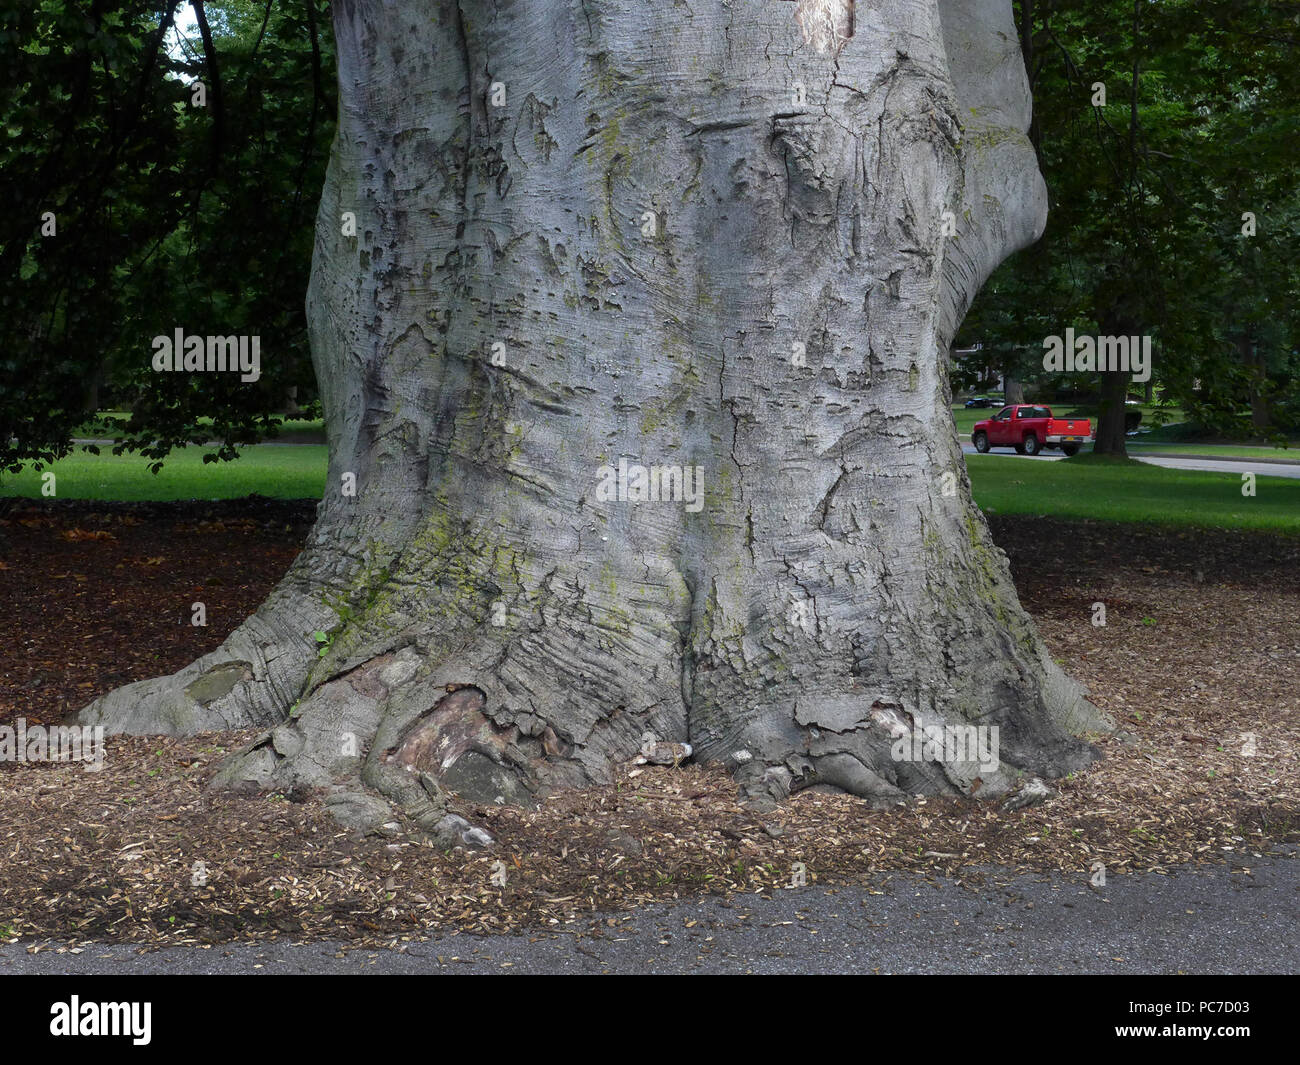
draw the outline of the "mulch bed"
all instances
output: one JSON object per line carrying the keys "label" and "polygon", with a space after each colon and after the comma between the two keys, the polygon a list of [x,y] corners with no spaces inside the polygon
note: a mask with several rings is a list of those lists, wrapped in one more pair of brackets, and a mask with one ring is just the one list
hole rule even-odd
{"label": "mulch bed", "polygon": [[[495,805],[459,810],[498,841],[488,851],[440,851],[413,834],[357,838],[339,828],[319,804],[276,794],[250,797],[209,792],[204,787],[219,758],[253,733],[223,733],[181,740],[111,737],[102,772],[69,765],[0,764],[0,939],[125,940],[154,946],[290,936],[394,945],[438,931],[518,931],[616,935],[620,909],[710,893],[743,896],[783,890],[800,862],[811,885],[867,884],[883,892],[898,872],[932,872],[973,882],[1018,871],[1062,871],[1087,883],[1099,861],[1110,876],[1226,859],[1248,876],[1251,861],[1275,844],[1300,842],[1300,622],[1300,539],[1263,534],[1183,532],[1045,519],[997,518],[994,535],[1011,557],[1017,584],[1053,653],[1130,735],[1102,739],[1104,758],[1086,772],[1053,784],[1059,793],[1041,806],[1010,812],[985,801],[925,800],[878,812],[847,796],[805,791],[763,817],[738,805],[728,775],[713,767],[628,769],[616,786],[555,795],[535,811]],[[119,505],[19,502],[0,517],[0,721],[49,722],[117,684],[173,670],[217,645],[288,567],[312,518],[312,506],[279,502]],[[209,628],[189,626],[190,602],[207,603]],[[1108,608],[1105,628],[1090,623],[1098,601]]]}
{"label": "mulch bed", "polygon": [[[295,558],[315,517],[314,503],[253,498],[242,500],[177,503],[123,503],[0,499],[0,724],[22,715],[29,724],[51,725],[97,696],[131,681],[171,673],[218,646],[258,605]],[[192,626],[192,603],[205,604],[207,627]]]}

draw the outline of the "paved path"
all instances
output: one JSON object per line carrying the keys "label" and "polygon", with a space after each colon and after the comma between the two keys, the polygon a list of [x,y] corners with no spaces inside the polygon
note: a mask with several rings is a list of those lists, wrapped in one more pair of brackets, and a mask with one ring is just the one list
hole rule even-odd
{"label": "paved path", "polygon": [[1084,873],[1074,877],[991,874],[980,887],[908,874],[882,878],[877,889],[789,889],[768,900],[752,896],[655,907],[624,916],[599,939],[563,933],[496,937],[453,935],[410,945],[405,952],[348,949],[340,943],[226,945],[204,949],[186,947],[141,954],[132,946],[89,946],[77,955],[27,951],[23,944],[0,947],[0,974],[403,973],[861,973],[1220,974],[1300,972],[1300,862],[1294,847],[1268,857],[1225,855],[1225,864],[1158,874],[1109,877],[1105,888],[1091,888]]}
{"label": "paved path", "polygon": [[1163,455],[1146,455],[1131,451],[1130,456],[1145,463],[1175,469],[1226,473],[1238,478],[1244,472],[1253,472],[1259,477],[1278,477],[1295,479],[1300,478],[1300,464],[1288,462],[1270,461],[1245,458],[1235,459],[1218,459],[1210,457],[1187,457]]}
{"label": "paved path", "polygon": [[[1237,478],[1244,472],[1253,472],[1260,477],[1277,477],[1300,479],[1300,463],[1269,461],[1241,458],[1184,457],[1169,455],[1145,455],[1133,450],[1129,456],[1143,462],[1173,469],[1225,473]],[[1019,455],[1008,449],[991,451],[990,455],[1028,461],[1059,461],[1065,457],[1060,451],[1041,453],[1036,456]],[[978,453],[972,445],[963,442],[961,451],[966,455]]]}

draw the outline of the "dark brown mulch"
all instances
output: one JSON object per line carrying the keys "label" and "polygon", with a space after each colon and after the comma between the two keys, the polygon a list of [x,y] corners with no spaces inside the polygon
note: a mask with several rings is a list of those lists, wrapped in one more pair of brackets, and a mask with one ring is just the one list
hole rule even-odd
{"label": "dark brown mulch", "polygon": [[[0,500],[0,724],[21,716],[30,724],[51,724],[107,691],[131,681],[171,673],[218,646],[258,604],[295,558],[314,517],[314,503],[253,498],[220,502],[150,503]],[[191,626],[191,604],[205,603],[207,628]]]}
{"label": "dark brown mulch", "polygon": [[[440,851],[412,834],[353,840],[317,804],[275,795],[248,798],[208,792],[203,787],[219,757],[249,735],[232,733],[181,740],[111,738],[106,767],[96,774],[74,766],[12,766],[0,775],[0,935],[129,940],[158,944],[285,936],[397,944],[435,929],[493,931],[524,927],[605,935],[612,909],[706,893],[769,893],[789,884],[798,861],[811,883],[885,886],[895,871],[940,871],[972,882],[997,868],[1063,871],[1085,882],[1098,862],[1112,875],[1225,859],[1247,876],[1253,859],[1274,843],[1300,841],[1300,624],[1300,540],[1263,534],[1199,534],[1044,519],[999,519],[994,534],[1011,556],[1018,586],[1052,651],[1132,737],[1100,739],[1104,758],[1088,771],[1054,784],[1059,793],[1041,806],[1012,812],[985,802],[921,800],[898,810],[872,811],[850,797],[804,792],[763,819],[738,805],[727,775],[713,767],[628,769],[616,786],[556,795],[535,811],[495,806],[460,810],[498,840],[487,852]],[[169,585],[148,572],[160,568],[193,587],[241,590],[223,606],[233,615],[251,607],[289,561],[302,534],[287,512],[237,526],[238,509],[177,515],[165,506],[141,524],[91,520],[92,511],[34,505],[7,525],[0,530],[0,640],[41,648],[42,672],[10,675],[41,676],[45,713],[80,699],[81,686],[123,648],[170,631],[155,616]],[[147,654],[119,667],[118,682],[177,667],[220,641],[216,627],[162,643],[174,657],[156,666]],[[85,608],[67,610],[50,577],[79,572],[119,604],[111,624]],[[86,560],[117,551],[107,578],[93,578]],[[106,625],[123,632],[100,652],[83,646]],[[117,540],[65,539],[68,529],[110,531]],[[0,712],[12,716],[24,708],[9,686],[0,697]],[[1091,625],[1095,602],[1107,605],[1106,627]],[[186,530],[195,521],[220,521],[202,536]],[[253,560],[263,549],[279,551],[277,565]],[[493,862],[502,862],[506,885],[492,883]],[[33,541],[34,553],[15,557],[14,545]],[[42,558],[47,576],[16,557]],[[195,540],[196,554],[175,549]]]}

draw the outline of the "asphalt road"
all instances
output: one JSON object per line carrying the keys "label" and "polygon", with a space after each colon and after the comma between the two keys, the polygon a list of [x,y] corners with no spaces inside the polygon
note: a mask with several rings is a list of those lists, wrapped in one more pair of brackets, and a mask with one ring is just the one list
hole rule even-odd
{"label": "asphalt road", "polygon": [[57,943],[33,955],[24,943],[0,947],[0,974],[377,974],[834,973],[1227,974],[1300,972],[1300,861],[1295,847],[1268,856],[1226,855],[1224,863],[1158,875],[1109,876],[1105,887],[1091,888],[1087,876],[1009,875],[990,869],[981,885],[912,874],[883,877],[873,889],[788,889],[769,899],[749,897],[704,900],[624,914],[598,938],[562,932],[490,937],[451,935],[408,945],[405,951],[351,949],[339,942],[277,942],[141,952],[134,945],[86,946],[80,954],[58,953]]}
{"label": "asphalt road", "polygon": [[[1261,477],[1300,478],[1300,463],[1290,463],[1253,461],[1247,458],[1237,459],[1217,459],[1205,457],[1189,458],[1165,455],[1145,456],[1135,452],[1129,456],[1146,463],[1173,469],[1225,473],[1239,478],[1243,472],[1252,472]],[[1035,456],[1020,455],[1009,449],[999,449],[988,452],[990,455],[1028,461],[1058,461],[1065,457],[1060,451],[1045,452]],[[967,455],[979,453],[969,443],[962,443],[962,452]]]}

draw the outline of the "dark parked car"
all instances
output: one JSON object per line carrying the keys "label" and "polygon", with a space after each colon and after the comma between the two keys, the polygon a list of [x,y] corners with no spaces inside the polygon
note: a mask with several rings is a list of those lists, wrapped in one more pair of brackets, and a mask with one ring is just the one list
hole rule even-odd
{"label": "dark parked car", "polygon": [[976,396],[969,399],[965,402],[965,408],[989,408],[993,406],[993,402],[988,397],[980,396]]}

